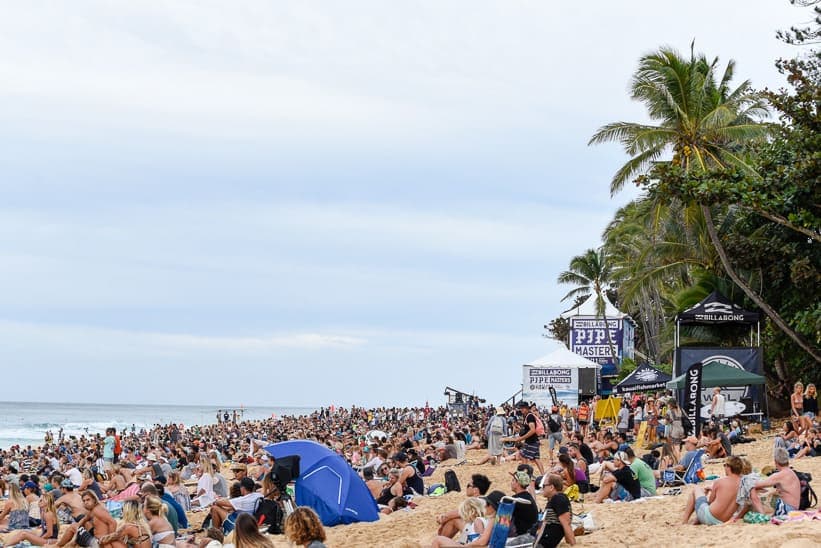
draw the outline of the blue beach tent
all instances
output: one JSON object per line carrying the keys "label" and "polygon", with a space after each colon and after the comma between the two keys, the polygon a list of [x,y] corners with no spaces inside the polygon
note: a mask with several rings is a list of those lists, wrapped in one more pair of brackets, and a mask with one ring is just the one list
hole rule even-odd
{"label": "blue beach tent", "polygon": [[263,448],[276,459],[296,455],[300,456],[300,471],[295,483],[295,496],[297,505],[310,507],[316,511],[325,526],[354,523],[363,521],[368,522],[377,521],[379,515],[377,505],[364,482],[344,459],[323,445],[309,440],[292,440],[269,445]]}

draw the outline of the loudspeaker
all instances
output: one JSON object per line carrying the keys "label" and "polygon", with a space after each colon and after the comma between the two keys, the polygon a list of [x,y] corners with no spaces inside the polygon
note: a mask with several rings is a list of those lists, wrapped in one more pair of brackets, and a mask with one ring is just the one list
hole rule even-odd
{"label": "loudspeaker", "polygon": [[597,391],[596,382],[596,368],[581,368],[578,370],[579,374],[579,394],[582,396],[595,396]]}

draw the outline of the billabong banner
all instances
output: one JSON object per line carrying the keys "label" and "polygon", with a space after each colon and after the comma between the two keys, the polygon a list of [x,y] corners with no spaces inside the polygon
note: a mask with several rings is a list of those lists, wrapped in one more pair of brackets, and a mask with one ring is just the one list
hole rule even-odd
{"label": "billabong banner", "polygon": [[[676,357],[674,371],[674,378],[686,372],[690,365],[696,362],[706,365],[712,362],[717,362],[760,375],[763,375],[762,354],[761,349],[756,347],[739,348],[735,347],[681,347],[676,350]],[[727,402],[741,403],[741,399],[748,399],[761,405],[761,388],[757,386],[739,386],[737,387],[722,387],[722,393],[725,397]],[[712,391],[709,387],[701,391],[702,418],[712,401]]]}
{"label": "billabong banner", "polygon": [[552,405],[551,389],[555,390],[556,397],[570,407],[576,407],[578,403],[578,368],[572,367],[544,367],[523,365],[522,397],[527,401],[535,402],[540,407],[548,407]]}
{"label": "billabong banner", "polygon": [[700,433],[700,421],[699,412],[701,405],[702,373],[703,371],[701,362],[695,362],[687,370],[683,404],[682,406],[690,424],[690,431],[688,434],[698,437]]}

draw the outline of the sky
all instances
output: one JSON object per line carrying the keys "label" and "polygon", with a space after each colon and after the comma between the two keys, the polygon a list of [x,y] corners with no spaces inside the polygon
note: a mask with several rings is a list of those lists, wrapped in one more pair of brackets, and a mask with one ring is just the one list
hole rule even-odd
{"label": "sky", "polygon": [[611,199],[608,181],[626,158],[618,145],[586,146],[593,132],[608,121],[645,121],[642,105],[629,101],[628,84],[640,56],[667,44],[687,53],[694,38],[697,51],[736,62],[737,82],[749,78],[757,89],[784,85],[772,62],[797,51],[775,39],[775,32],[811,17],[785,0],[691,1],[685,11],[659,1],[582,2],[492,1],[409,2],[185,1],[120,2],[89,0],[65,1],[3,2],[0,24],[0,357],[6,401],[312,406],[316,405],[442,405],[445,385],[500,402],[521,388],[523,363],[548,353],[557,343],[544,338],[544,326],[569,306],[556,279],[572,257],[600,245],[601,233],[618,208],[637,195],[629,188]]}

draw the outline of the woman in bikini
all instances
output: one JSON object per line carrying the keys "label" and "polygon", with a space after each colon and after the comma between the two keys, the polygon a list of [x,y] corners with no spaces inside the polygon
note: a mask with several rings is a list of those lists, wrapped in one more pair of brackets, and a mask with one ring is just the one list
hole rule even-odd
{"label": "woman in bikini", "polygon": [[173,528],[170,522],[165,517],[167,511],[161,500],[155,496],[147,496],[143,505],[143,510],[151,531],[151,536],[152,546],[159,548],[175,548],[175,536]]}
{"label": "woman in bikini", "polygon": [[115,532],[100,538],[99,541],[101,547],[104,546],[112,548],[151,548],[151,530],[138,501],[130,500],[123,503],[122,512],[122,520]]}
{"label": "woman in bikini", "polygon": [[16,531],[10,534],[5,540],[5,545],[12,546],[21,542],[26,541],[35,546],[41,546],[56,543],[59,531],[59,521],[57,517],[53,494],[51,493],[45,493],[38,501],[41,519],[39,534],[33,531],[23,530]]}

